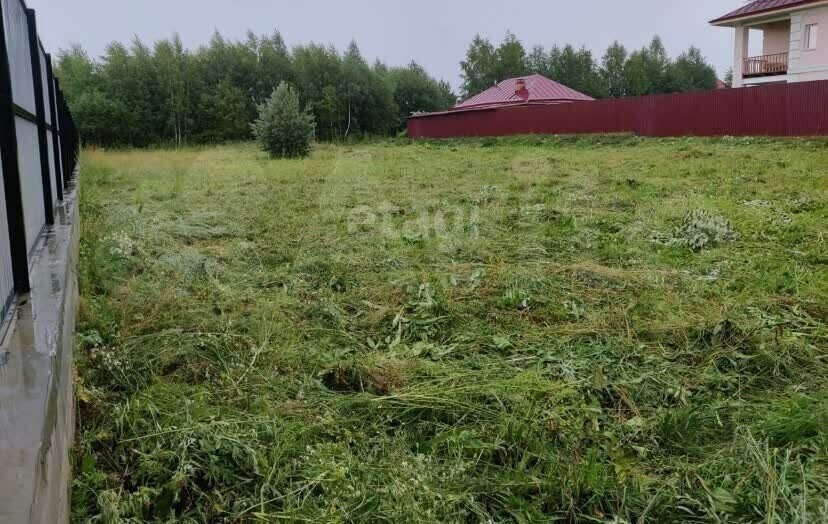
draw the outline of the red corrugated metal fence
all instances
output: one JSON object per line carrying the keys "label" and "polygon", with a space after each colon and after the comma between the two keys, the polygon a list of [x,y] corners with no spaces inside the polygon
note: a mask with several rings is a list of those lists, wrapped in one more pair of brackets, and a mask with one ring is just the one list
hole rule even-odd
{"label": "red corrugated metal fence", "polygon": [[526,134],[634,133],[643,136],[663,137],[674,136],[801,136],[828,135],[828,80],[748,88],[719,90],[591,101],[556,105],[532,105],[415,116],[408,120],[408,135],[413,138],[444,138],[468,136],[492,136]]}

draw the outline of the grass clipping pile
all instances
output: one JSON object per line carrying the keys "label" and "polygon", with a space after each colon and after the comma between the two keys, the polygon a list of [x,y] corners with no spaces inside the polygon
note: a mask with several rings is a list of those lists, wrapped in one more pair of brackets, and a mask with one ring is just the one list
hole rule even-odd
{"label": "grass clipping pile", "polygon": [[533,137],[439,142],[386,141],[359,145],[316,145],[309,158],[272,161],[253,144],[170,151],[85,151],[82,165],[81,308],[77,352],[78,439],[74,455],[73,516],[77,522],[241,522],[264,521],[351,522],[828,522],[828,354],[826,257],[828,149],[824,141]]}
{"label": "grass clipping pile", "polygon": [[712,215],[704,210],[693,210],[685,216],[680,226],[676,227],[671,236],[666,241],[667,245],[685,246],[695,251],[718,246],[737,239],[738,235],[729,220],[720,216]]}

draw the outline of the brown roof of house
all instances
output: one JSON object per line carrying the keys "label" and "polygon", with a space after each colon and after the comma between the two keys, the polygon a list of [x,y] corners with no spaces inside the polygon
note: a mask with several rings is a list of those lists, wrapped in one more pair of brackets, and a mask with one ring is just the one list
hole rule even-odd
{"label": "brown roof of house", "polygon": [[768,13],[779,10],[791,8],[801,5],[822,1],[824,0],[757,0],[718,18],[714,19],[709,23],[715,24],[744,17]]}

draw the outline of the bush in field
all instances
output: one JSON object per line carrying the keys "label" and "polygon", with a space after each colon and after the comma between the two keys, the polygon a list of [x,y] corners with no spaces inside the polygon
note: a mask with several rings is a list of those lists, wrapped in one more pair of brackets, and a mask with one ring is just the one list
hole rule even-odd
{"label": "bush in field", "polygon": [[316,124],[313,115],[307,110],[301,110],[298,95],[283,81],[267,101],[258,107],[259,115],[258,119],[252,124],[253,132],[261,148],[275,158],[288,158],[303,157],[309,154]]}

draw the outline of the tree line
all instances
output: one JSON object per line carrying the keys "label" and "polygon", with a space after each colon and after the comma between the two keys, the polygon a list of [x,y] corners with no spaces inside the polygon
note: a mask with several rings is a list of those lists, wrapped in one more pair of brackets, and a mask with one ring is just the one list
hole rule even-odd
{"label": "tree line", "polygon": [[413,62],[404,67],[391,67],[378,61],[369,65],[353,41],[343,53],[334,47],[315,44],[302,45],[289,50],[279,32],[268,35],[248,34],[244,40],[230,40],[216,32],[207,44],[193,51],[186,49],[178,36],[159,41],[150,47],[137,38],[128,44],[116,42],[109,45],[101,57],[93,59],[78,45],[59,52],[56,72],[86,142],[104,145],[147,145],[159,143],[209,143],[249,139],[258,104],[269,98],[276,87],[283,81],[296,87],[303,105],[310,108],[317,122],[317,137],[322,140],[394,133],[403,128],[405,117],[414,111],[434,111],[449,108],[457,100],[448,83],[434,79],[419,65]]}
{"label": "tree line", "polygon": [[[208,43],[193,50],[186,49],[178,35],[149,46],[136,37],[129,43],[112,42],[101,56],[93,59],[78,45],[60,51],[55,70],[86,143],[142,146],[160,143],[210,143],[250,139],[258,105],[267,100],[282,81],[294,87],[303,107],[308,107],[315,118],[317,140],[338,140],[360,136],[393,134],[404,128],[405,118],[413,112],[446,110],[457,101],[448,83],[434,78],[420,65],[390,66],[379,61],[368,64],[354,41],[344,51],[314,43],[288,48],[278,31],[268,35],[247,34],[245,39],[231,40],[216,31]],[[631,52],[616,41],[598,61],[587,48],[534,46],[529,52],[515,35],[508,33],[498,47],[478,35],[472,41],[461,64],[463,97],[472,96],[503,79],[539,73],[596,98],[628,96],[715,88],[716,73],[695,46],[671,60],[658,36],[647,47]]]}
{"label": "tree line", "polygon": [[527,50],[519,39],[509,32],[498,47],[479,35],[473,39],[461,64],[463,82],[462,91],[464,96],[471,96],[501,80],[532,74],[540,74],[596,98],[635,96],[716,88],[716,71],[706,60],[698,48],[692,46],[673,60],[669,57],[660,37],[655,36],[647,46],[631,52],[617,41],[610,45],[602,57],[598,60],[590,50],[569,45],[547,49],[539,45]]}

